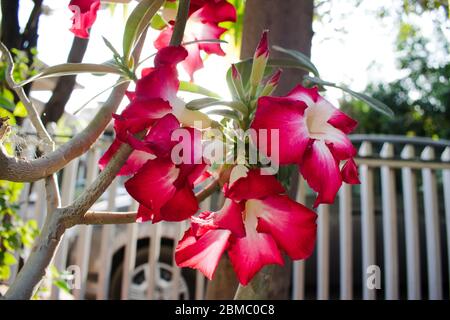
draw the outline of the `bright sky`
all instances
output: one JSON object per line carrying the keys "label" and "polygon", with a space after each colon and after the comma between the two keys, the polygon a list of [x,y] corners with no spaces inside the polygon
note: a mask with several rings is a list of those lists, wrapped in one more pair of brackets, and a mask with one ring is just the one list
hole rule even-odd
{"label": "bright sky", "polygon": [[[363,90],[369,80],[392,81],[400,75],[395,67],[395,54],[393,49],[397,28],[393,26],[394,18],[385,18],[381,21],[372,13],[381,6],[392,6],[394,2],[389,0],[363,1],[359,7],[355,8],[353,0],[331,0],[319,10],[330,9],[333,20],[328,23],[314,23],[315,35],[313,39],[312,59],[318,68],[324,80],[343,83],[355,90]],[[65,62],[72,42],[72,35],[69,30],[71,13],[67,7],[68,1],[54,0],[46,0],[45,4],[53,10],[51,15],[43,16],[40,23],[38,51],[40,59],[51,65]],[[122,6],[119,5],[113,16],[109,10],[100,10],[96,23],[91,32],[91,38],[84,62],[101,63],[111,58],[110,52],[103,43],[102,36],[110,40],[117,49],[121,48],[122,35],[125,22]],[[227,96],[225,74],[230,63],[237,60],[231,55],[226,58],[211,56],[207,59],[204,69],[195,74],[196,83]],[[116,78],[112,76],[100,76],[80,75],[77,81],[86,88],[75,91],[66,109],[72,112],[96,94],[114,83]],[[20,18],[24,25],[32,6],[32,0],[21,1]],[[432,21],[425,16],[420,22],[427,34],[432,32]],[[341,91],[329,89],[327,95],[335,103],[341,95]],[[148,40],[149,45],[143,50],[143,58],[155,52]],[[35,97],[44,101],[49,98],[49,93],[35,92]],[[96,108],[96,102],[102,101],[107,97],[105,93],[87,107]],[[154,39],[157,33],[153,30],[148,37]],[[343,27],[347,32],[334,31]],[[128,9],[130,13],[135,4],[131,4]]]}

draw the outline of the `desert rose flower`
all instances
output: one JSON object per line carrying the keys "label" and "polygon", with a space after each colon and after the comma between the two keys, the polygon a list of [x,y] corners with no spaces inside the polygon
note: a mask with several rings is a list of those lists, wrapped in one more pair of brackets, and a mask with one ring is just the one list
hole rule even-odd
{"label": "desert rose flower", "polygon": [[248,170],[243,166],[236,166],[231,173],[229,186],[225,187],[226,202],[223,208],[215,213],[205,212],[196,217],[191,217],[191,226],[177,246],[175,256],[176,261],[179,266],[196,268],[205,274],[211,280],[221,255],[227,250],[234,269],[241,284],[246,285],[261,268],[268,264],[281,264],[285,263],[280,252],[284,251],[294,260],[303,259],[309,257],[314,247],[316,235],[316,215],[313,211],[290,199],[285,193],[284,189],[274,176],[268,175],[262,175],[259,169]]}
{"label": "desert rose flower", "polygon": [[[143,70],[142,78],[137,81],[135,92],[127,92],[131,102],[120,115],[113,115],[114,119],[114,126],[116,133],[116,138],[111,146],[102,157],[99,162],[100,168],[103,169],[117,151],[122,143],[127,143],[134,139],[134,134],[150,128],[153,123],[167,114],[173,112],[173,107],[171,103],[177,100],[177,93],[179,85],[178,74],[176,68],[178,63],[186,58],[187,54],[186,50],[182,47],[167,47],[160,50],[155,58],[155,67]],[[127,175],[134,174],[145,162],[154,156],[144,151],[135,150],[121,169],[118,175]]]}
{"label": "desert rose flower", "polygon": [[[355,128],[357,122],[335,107],[318,94],[317,88],[308,89],[298,85],[285,97],[263,97],[259,98],[254,120],[250,126],[254,129],[279,129],[279,164],[298,164],[300,171],[312,189],[319,193],[314,205],[316,207],[321,203],[333,203],[335,196],[343,181],[351,184],[359,183],[357,169],[353,159],[356,151],[347,135]],[[267,154],[271,143],[270,138],[267,144],[258,146],[261,151]],[[341,163],[345,163],[341,170]]]}
{"label": "desert rose flower", "polygon": [[[151,220],[155,223],[162,220],[169,221],[181,221],[187,219],[197,212],[198,204],[193,189],[195,182],[201,178],[207,167],[202,158],[200,132],[193,128],[181,128],[180,123],[173,114],[167,114],[155,123],[143,141],[136,140],[130,144],[136,149],[156,156],[147,161],[132,178],[125,182],[125,187],[129,194],[139,202],[138,218],[140,222]],[[181,151],[186,152],[190,151],[189,154],[174,154],[181,159],[174,158],[173,148],[180,143],[189,144],[189,148]],[[188,133],[189,141],[184,141],[186,134],[176,134],[177,129],[183,131],[179,133]]]}
{"label": "desert rose flower", "polygon": [[76,36],[82,38],[89,38],[89,30],[94,23],[97,17],[97,12],[100,7],[100,0],[71,0],[69,4],[69,9],[75,14],[72,18],[73,23],[70,31]]}
{"label": "desert rose flower", "polygon": [[[192,1],[190,9],[190,15],[186,25],[186,29],[183,41],[188,42],[198,40],[203,40],[220,39],[220,37],[227,29],[218,26],[220,22],[229,21],[236,21],[236,11],[233,5],[224,0],[212,0],[208,1]],[[203,51],[208,54],[214,54],[224,56],[225,52],[221,48],[220,43],[206,43],[200,43],[185,45],[188,52],[188,56],[182,64],[183,67],[190,76],[192,81],[194,72],[203,68],[203,62],[199,52]],[[157,49],[168,46],[173,30],[172,25],[163,30],[155,41],[154,44]]]}

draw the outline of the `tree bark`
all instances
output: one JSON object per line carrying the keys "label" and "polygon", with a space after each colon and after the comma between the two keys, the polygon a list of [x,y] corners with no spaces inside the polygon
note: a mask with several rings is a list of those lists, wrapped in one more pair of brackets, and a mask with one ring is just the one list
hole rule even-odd
{"label": "tree bark", "polygon": [[0,40],[5,44],[8,49],[21,47],[21,41],[19,20],[18,16],[19,4],[19,0],[2,0],[1,3],[2,16],[1,23],[1,35]]}
{"label": "tree bark", "polygon": [[[76,83],[76,75],[59,77],[51,97],[46,104],[42,113],[41,118],[45,126],[48,122],[57,122],[63,115],[66,105],[70,98]],[[90,39],[85,39],[74,37],[71,49],[67,61],[69,63],[80,63],[83,59]]]}
{"label": "tree bark", "polygon": [[[281,1],[263,0],[247,0],[245,12],[241,55],[241,59],[252,57],[263,30],[269,29],[269,44],[300,51],[307,56],[311,56],[311,45],[313,33],[312,26],[314,7],[313,0],[285,0]],[[254,278],[256,283],[251,282],[246,288],[240,287],[236,295],[237,299],[252,297],[262,299],[290,299],[290,294],[292,265],[288,257],[284,267],[276,266],[268,266],[261,271],[261,277]],[[304,72],[297,70],[284,70],[276,94],[285,94],[302,81]],[[290,195],[294,194],[298,184],[297,173],[292,175]],[[282,53],[271,50],[270,57],[283,57]]]}

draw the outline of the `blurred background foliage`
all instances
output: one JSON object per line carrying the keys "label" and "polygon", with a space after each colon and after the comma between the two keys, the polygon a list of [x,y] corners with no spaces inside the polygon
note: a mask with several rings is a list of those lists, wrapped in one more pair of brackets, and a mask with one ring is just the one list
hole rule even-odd
{"label": "blurred background foliage", "polygon": [[[443,25],[449,14],[447,0],[440,0],[428,1],[424,0],[410,1],[405,0],[402,10],[393,12],[386,8],[380,8],[378,14],[381,20],[387,16],[395,16],[397,23],[397,30],[392,31],[397,33],[396,43],[394,49],[397,55],[397,67],[403,76],[392,82],[388,83],[369,83],[364,92],[383,102],[393,109],[395,113],[395,118],[391,119],[376,113],[361,102],[354,99],[342,99],[341,108],[358,120],[359,124],[355,133],[375,133],[430,137],[436,139],[450,139],[450,72],[449,43],[443,32]],[[426,12],[430,13],[433,18],[433,38],[425,37],[422,32],[418,17]]]}

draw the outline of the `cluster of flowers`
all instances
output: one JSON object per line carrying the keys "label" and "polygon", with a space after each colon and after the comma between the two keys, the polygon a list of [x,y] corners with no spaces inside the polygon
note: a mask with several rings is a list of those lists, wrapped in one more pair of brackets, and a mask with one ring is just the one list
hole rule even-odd
{"label": "cluster of flowers", "polygon": [[[155,43],[157,50],[153,68],[145,69],[136,84],[136,91],[128,94],[130,103],[120,115],[114,115],[116,139],[100,161],[100,166],[104,167],[124,142],[135,149],[118,174],[133,176],[124,184],[130,195],[139,202],[138,221],[179,221],[190,219],[192,224],[176,247],[175,259],[179,266],[196,268],[211,280],[223,253],[227,251],[240,282],[245,286],[263,266],[269,264],[283,264],[282,251],[293,259],[306,259],[313,251],[316,235],[316,212],[291,199],[275,176],[266,174],[261,166],[231,163],[227,174],[222,175],[222,191],[225,197],[223,208],[216,212],[202,212],[196,216],[199,206],[193,189],[210,176],[211,162],[203,157],[201,138],[211,125],[210,119],[203,113],[186,109],[183,101],[177,97],[179,86],[177,65],[182,64],[191,75],[203,65],[198,51],[224,55],[219,43],[213,43],[174,47],[167,44],[173,27],[169,26],[162,31]],[[246,129],[263,130],[277,129],[279,133],[279,141],[272,141],[256,146],[262,154],[268,155],[272,143],[279,143],[279,165],[295,164],[310,186],[318,195],[314,206],[324,203],[332,203],[342,183],[359,184],[356,165],[353,159],[355,150],[347,136],[356,126],[356,122],[320,96],[317,89],[297,86],[287,95],[282,97],[270,96],[280,77],[279,70],[265,82],[263,77],[269,55],[267,33],[264,33],[253,60],[251,89],[243,93],[256,101]],[[234,21],[236,17],[234,7],[224,0],[192,0],[185,40],[200,39],[218,39],[225,30],[217,25],[222,21]],[[182,161],[173,157],[173,149],[180,141],[174,138],[176,130],[188,130],[192,139],[188,154],[180,154]],[[92,3],[85,16],[95,18],[96,1],[76,1],[71,2]],[[241,78],[238,69],[233,67],[233,78],[236,82]],[[93,24],[87,17],[82,33]],[[199,120],[203,126],[193,128],[194,120]]]}

